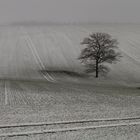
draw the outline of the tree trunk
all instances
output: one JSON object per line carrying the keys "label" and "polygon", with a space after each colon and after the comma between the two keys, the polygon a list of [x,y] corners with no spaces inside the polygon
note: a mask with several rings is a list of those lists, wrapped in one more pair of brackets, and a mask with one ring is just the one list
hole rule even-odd
{"label": "tree trunk", "polygon": [[98,66],[98,60],[96,60],[96,78],[98,78],[99,71]]}

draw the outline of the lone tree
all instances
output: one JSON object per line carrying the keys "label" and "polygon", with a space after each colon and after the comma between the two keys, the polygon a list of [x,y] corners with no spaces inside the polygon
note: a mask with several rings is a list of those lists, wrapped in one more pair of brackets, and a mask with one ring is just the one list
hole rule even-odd
{"label": "lone tree", "polygon": [[82,50],[80,55],[78,59],[80,59],[82,64],[83,63],[86,67],[87,68],[86,71],[87,73],[91,73],[96,72],[96,78],[98,78],[99,74],[100,73],[104,74],[108,72],[109,70],[109,69],[106,64],[109,63],[114,63],[118,61],[121,56],[119,52],[117,52],[117,48],[118,42],[117,40],[112,38],[111,35],[110,35],[106,33],[100,33],[96,32],[98,33],[93,33],[86,38],[84,38],[83,42],[80,43],[83,45],[87,45],[85,46],[87,47]]}

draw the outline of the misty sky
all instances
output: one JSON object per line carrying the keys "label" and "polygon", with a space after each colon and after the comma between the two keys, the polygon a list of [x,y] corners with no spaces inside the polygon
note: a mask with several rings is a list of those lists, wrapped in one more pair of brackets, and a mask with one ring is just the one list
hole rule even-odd
{"label": "misty sky", "polygon": [[35,21],[40,22],[140,22],[140,0],[0,0],[0,24],[6,23]]}

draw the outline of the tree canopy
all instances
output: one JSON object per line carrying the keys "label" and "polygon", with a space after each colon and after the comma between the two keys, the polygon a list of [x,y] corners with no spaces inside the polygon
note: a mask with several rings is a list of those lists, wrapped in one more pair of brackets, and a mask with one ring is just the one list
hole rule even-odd
{"label": "tree canopy", "polygon": [[84,39],[81,43],[82,45],[86,45],[87,46],[83,49],[82,50],[80,55],[78,59],[80,59],[82,63],[84,63],[86,67],[86,71],[87,73],[91,73],[96,72],[96,77],[98,77],[99,73],[107,73],[109,70],[107,66],[103,64],[108,63],[114,63],[120,60],[121,55],[120,53],[116,51],[118,47],[118,42],[117,40],[112,38],[111,35],[110,35],[106,33],[100,33],[96,32],[98,33],[93,33],[88,37],[84,38]]}

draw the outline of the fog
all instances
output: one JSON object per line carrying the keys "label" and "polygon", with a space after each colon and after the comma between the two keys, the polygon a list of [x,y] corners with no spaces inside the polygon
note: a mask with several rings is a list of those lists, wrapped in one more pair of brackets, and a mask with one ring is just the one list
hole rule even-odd
{"label": "fog", "polygon": [[33,21],[40,22],[61,22],[59,23],[66,22],[118,22],[140,22],[140,1],[138,0],[107,0],[0,0],[0,24],[19,22],[29,22]]}

